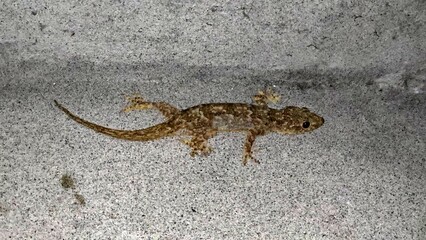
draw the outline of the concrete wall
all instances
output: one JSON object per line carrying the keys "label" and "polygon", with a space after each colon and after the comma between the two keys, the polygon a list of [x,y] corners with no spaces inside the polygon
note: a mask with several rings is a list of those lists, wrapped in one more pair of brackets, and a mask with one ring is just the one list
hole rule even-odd
{"label": "concrete wall", "polygon": [[[426,165],[426,87],[426,0],[350,0],[236,1],[70,1],[25,1],[0,0],[0,239],[337,239],[423,239],[426,234]],[[182,109],[202,103],[221,102],[251,103],[251,97],[265,87],[272,87],[283,99],[268,106],[276,108],[291,106],[305,107],[325,118],[325,125],[309,134],[291,136],[274,134],[258,137],[253,148],[254,155],[262,164],[241,165],[246,132],[224,133],[208,141],[214,150],[209,156],[190,158],[190,149],[175,138],[146,142],[122,141],[98,134],[73,122],[54,105],[53,100],[57,100],[79,116],[102,125],[119,129],[141,129],[164,121],[160,113],[153,111],[139,111],[126,114],[119,112],[126,103],[123,97],[138,92],[148,101],[164,101]],[[67,175],[74,181],[74,188],[62,181]]]}
{"label": "concrete wall", "polygon": [[75,59],[104,64],[108,62],[127,64],[136,64],[158,62],[175,63],[193,66],[244,66],[252,68],[283,69],[302,69],[306,67],[322,69],[351,70],[365,70],[378,69],[382,72],[392,72],[399,71],[408,65],[415,65],[425,60],[426,38],[426,2],[422,0],[386,0],[366,1],[340,0],[312,1],[296,0],[274,1],[113,1],[35,1],[31,3],[26,1],[3,0],[0,4],[0,51],[2,64],[25,60],[54,61],[71,61]]}

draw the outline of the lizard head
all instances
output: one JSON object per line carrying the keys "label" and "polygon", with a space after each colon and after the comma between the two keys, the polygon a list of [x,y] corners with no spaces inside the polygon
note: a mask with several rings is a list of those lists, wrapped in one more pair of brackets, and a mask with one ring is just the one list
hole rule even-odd
{"label": "lizard head", "polygon": [[290,106],[283,109],[279,110],[274,115],[274,130],[279,133],[286,134],[300,134],[312,131],[320,127],[324,124],[324,119],[318,115],[312,112],[308,108],[302,107],[298,107]]}

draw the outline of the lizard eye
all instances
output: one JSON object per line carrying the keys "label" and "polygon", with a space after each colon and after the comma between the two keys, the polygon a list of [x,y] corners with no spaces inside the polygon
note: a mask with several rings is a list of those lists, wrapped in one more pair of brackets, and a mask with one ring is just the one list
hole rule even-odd
{"label": "lizard eye", "polygon": [[310,122],[309,121],[305,121],[304,123],[303,121],[302,127],[305,128],[309,128],[310,124]]}

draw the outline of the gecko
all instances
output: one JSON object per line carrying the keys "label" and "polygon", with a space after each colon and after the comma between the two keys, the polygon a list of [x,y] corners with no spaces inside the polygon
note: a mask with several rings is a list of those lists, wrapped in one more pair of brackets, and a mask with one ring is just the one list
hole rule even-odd
{"label": "gecko", "polygon": [[254,102],[252,104],[244,103],[211,103],[198,105],[181,110],[166,102],[153,102],[145,101],[139,94],[132,97],[127,97],[129,103],[121,112],[127,112],[146,109],[158,109],[164,116],[166,121],[147,128],[134,130],[125,130],[113,129],[90,122],[79,117],[54,100],[55,105],[73,120],[82,125],[97,132],[116,138],[134,141],[149,141],[172,136],[188,136],[191,138],[180,140],[191,148],[190,156],[203,155],[207,155],[212,152],[212,148],[208,144],[208,139],[213,137],[220,132],[242,132],[246,133],[243,155],[242,164],[245,165],[251,160],[256,163],[260,163],[257,159],[253,157],[252,150],[256,137],[265,135],[272,132],[289,135],[300,134],[310,132],[320,127],[324,124],[324,118],[304,107],[288,106],[281,109],[270,108],[267,102],[275,102],[279,100],[279,96],[268,90],[266,91],[261,91],[253,97]]}

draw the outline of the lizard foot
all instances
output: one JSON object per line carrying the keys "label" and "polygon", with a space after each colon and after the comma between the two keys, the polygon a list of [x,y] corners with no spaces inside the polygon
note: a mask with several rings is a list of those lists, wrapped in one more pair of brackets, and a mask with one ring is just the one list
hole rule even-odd
{"label": "lizard foot", "polygon": [[277,103],[281,98],[281,96],[273,91],[271,88],[267,88],[266,90],[262,90],[258,91],[258,95],[257,93],[253,98],[254,102],[259,105],[267,105],[268,102],[275,103]]}
{"label": "lizard foot", "polygon": [[153,107],[152,104],[153,103],[147,102],[139,95],[141,94],[133,94],[135,95],[125,97],[128,102],[128,105],[124,107],[121,111],[122,112],[128,112],[136,110],[140,110],[149,109]]}
{"label": "lizard foot", "polygon": [[209,146],[208,146],[206,142],[202,142],[194,141],[194,139],[190,140],[186,139],[182,139],[181,142],[187,145],[192,149],[190,154],[192,158],[198,155],[205,156],[209,155],[213,150],[213,148]]}
{"label": "lizard foot", "polygon": [[247,165],[248,161],[251,159],[254,163],[259,164],[260,162],[249,153],[247,154],[248,153],[244,153],[243,159],[242,162],[244,166]]}

